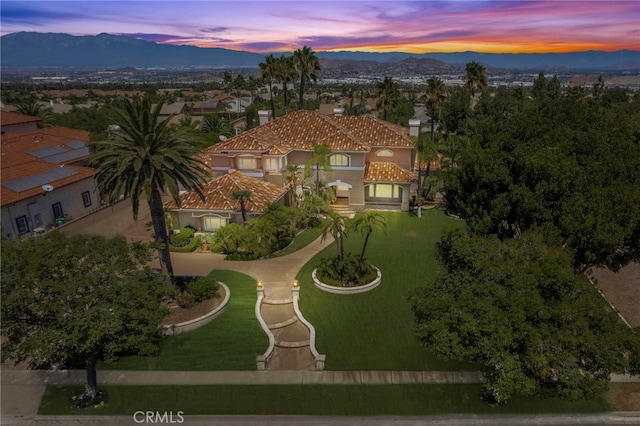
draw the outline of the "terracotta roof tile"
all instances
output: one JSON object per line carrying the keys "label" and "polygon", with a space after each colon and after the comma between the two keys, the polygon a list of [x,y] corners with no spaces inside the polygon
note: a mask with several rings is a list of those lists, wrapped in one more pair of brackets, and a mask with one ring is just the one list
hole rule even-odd
{"label": "terracotta roof tile", "polygon": [[365,168],[364,179],[365,182],[378,182],[401,183],[405,183],[416,182],[418,177],[417,172],[409,171],[400,167],[393,163],[385,162],[372,162],[367,164]]}
{"label": "terracotta roof tile", "polygon": [[40,117],[35,117],[5,110],[0,110],[0,125],[4,126],[43,121]]}
{"label": "terracotta roof tile", "polygon": [[238,151],[254,151],[271,154],[285,154],[293,150],[313,150],[312,143],[327,144],[332,151],[353,152],[369,152],[373,146],[388,146],[393,147],[404,146],[411,147],[415,144],[410,137],[407,129],[370,116],[361,116],[357,117],[345,116],[338,117],[326,116],[314,111],[299,110],[263,125],[242,133],[224,142],[214,145],[207,150],[208,154],[221,154]]}
{"label": "terracotta roof tile", "polygon": [[232,193],[237,190],[249,190],[251,202],[246,203],[246,211],[251,212],[264,212],[268,203],[276,201],[286,194],[288,188],[282,188],[268,182],[244,175],[238,171],[234,172],[212,179],[203,187],[202,191],[205,197],[204,201],[194,192],[188,192],[180,196],[181,203],[180,207],[172,200],[164,204],[165,208],[174,209],[218,211],[239,211],[239,203],[231,198]]}

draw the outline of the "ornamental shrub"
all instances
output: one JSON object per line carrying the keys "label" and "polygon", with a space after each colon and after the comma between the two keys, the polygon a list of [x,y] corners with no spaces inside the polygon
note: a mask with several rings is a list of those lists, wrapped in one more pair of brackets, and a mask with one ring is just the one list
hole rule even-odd
{"label": "ornamental shrub", "polygon": [[194,299],[196,303],[219,296],[218,292],[219,292],[220,285],[214,280],[208,277],[200,277],[188,283],[186,287],[187,292],[193,295]]}

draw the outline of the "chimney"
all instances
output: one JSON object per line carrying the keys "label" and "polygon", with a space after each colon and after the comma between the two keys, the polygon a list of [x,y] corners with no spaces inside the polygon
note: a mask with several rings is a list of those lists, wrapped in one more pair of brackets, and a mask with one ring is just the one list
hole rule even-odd
{"label": "chimney", "polygon": [[258,111],[259,119],[259,125],[263,125],[271,121],[272,119],[270,110],[260,110]]}
{"label": "chimney", "polygon": [[345,109],[337,107],[339,108],[333,108],[333,113],[335,117],[339,117],[343,115]]}
{"label": "chimney", "polygon": [[413,118],[409,120],[409,133],[411,137],[418,137],[419,135],[420,124],[420,120],[415,118]]}

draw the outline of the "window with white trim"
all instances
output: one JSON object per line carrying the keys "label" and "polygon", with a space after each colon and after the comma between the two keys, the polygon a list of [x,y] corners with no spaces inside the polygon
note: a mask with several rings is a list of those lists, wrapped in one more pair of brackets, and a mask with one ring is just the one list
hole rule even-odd
{"label": "window with white trim", "polygon": [[393,151],[392,151],[388,149],[381,149],[376,152],[376,156],[379,157],[393,157],[394,155]]}
{"label": "window with white trim", "polygon": [[349,156],[345,154],[338,153],[336,154],[331,154],[329,157],[329,164],[332,166],[345,167],[349,167],[350,165],[350,156]]}
{"label": "window with white trim", "polygon": [[254,156],[252,155],[241,155],[237,157],[236,162],[237,168],[240,170],[256,170],[256,160]]}
{"label": "window with white trim", "polygon": [[263,165],[264,169],[270,171],[274,172],[278,172],[283,168],[282,165],[282,159],[280,158],[263,158]]}
{"label": "window with white trim", "polygon": [[367,194],[369,198],[373,198],[396,199],[401,198],[402,194],[402,190],[401,186],[392,184],[369,184],[368,187]]}
{"label": "window with white trim", "polygon": [[203,219],[203,231],[215,231],[219,229],[227,224],[227,219],[219,217],[205,216]]}

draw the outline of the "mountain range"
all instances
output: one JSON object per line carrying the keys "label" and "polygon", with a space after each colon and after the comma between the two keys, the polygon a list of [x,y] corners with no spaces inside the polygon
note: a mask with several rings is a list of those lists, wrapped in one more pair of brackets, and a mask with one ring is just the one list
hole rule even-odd
{"label": "mountain range", "polygon": [[[206,48],[160,44],[121,35],[101,34],[93,36],[75,36],[59,33],[17,32],[0,37],[1,68],[41,68],[96,69],[127,67],[146,68],[209,68],[226,69],[255,67],[265,59],[266,54],[261,54],[217,48]],[[496,54],[472,52],[415,54],[399,52],[379,53],[345,51],[335,52],[316,51],[316,55],[326,64],[347,64],[351,61],[369,61],[379,63],[395,63],[412,58],[420,60],[430,60],[429,65],[444,70],[454,67],[459,68],[472,61],[480,62],[488,68],[541,71],[548,69],[593,70],[640,70],[640,51],[623,50],[614,52],[592,51],[565,53],[540,53]]]}

